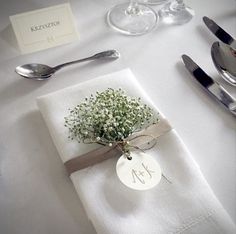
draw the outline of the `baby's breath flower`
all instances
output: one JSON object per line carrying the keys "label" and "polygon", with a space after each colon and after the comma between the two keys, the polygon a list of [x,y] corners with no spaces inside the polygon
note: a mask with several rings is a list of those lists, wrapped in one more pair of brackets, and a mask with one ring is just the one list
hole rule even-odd
{"label": "baby's breath flower", "polygon": [[65,119],[65,125],[69,130],[70,135],[69,136],[70,139],[76,139],[80,142],[94,142],[106,144],[112,146],[112,142],[122,141],[134,132],[138,131],[151,124],[159,122],[157,116],[153,113],[152,109],[145,104],[141,103],[141,99],[128,97],[121,88],[117,90],[109,88],[102,92],[96,92],[96,96],[92,95],[90,97],[86,97],[84,101],[73,109],[69,109],[69,115]]}

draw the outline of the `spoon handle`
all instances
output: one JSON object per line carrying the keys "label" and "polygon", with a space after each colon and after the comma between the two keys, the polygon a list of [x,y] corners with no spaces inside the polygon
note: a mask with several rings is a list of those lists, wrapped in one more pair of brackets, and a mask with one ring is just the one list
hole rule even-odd
{"label": "spoon handle", "polygon": [[116,59],[120,57],[120,55],[118,51],[114,50],[106,50],[108,51],[104,51],[93,55],[86,58],[81,59],[68,62],[58,65],[53,68],[55,72],[64,67],[78,63],[84,62],[87,61],[99,59]]}

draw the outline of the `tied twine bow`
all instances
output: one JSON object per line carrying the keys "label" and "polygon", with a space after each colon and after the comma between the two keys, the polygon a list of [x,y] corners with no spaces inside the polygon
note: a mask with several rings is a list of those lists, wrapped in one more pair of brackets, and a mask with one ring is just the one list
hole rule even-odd
{"label": "tied twine bow", "polygon": [[[122,153],[126,156],[128,160],[131,160],[132,158],[130,155],[130,151],[132,148],[136,150],[139,150],[143,152],[152,148],[156,145],[157,141],[157,140],[154,136],[150,135],[143,135],[145,134],[136,136],[129,140],[125,140],[117,142],[116,145]],[[133,145],[132,143],[135,139],[139,139],[137,138],[142,138],[139,140],[147,142],[146,145],[148,146],[143,146]]]}
{"label": "tied twine bow", "polygon": [[[121,142],[117,142],[111,146],[103,146],[97,149],[91,151],[82,155],[78,156],[67,161],[64,164],[66,168],[69,175],[77,171],[94,165],[112,157],[119,156],[125,154],[129,160],[130,158],[129,152],[130,148],[142,150],[146,150],[152,148],[156,143],[156,139],[170,131],[172,128],[168,121],[161,117],[159,122],[150,126],[143,130],[132,135],[123,141]],[[150,138],[154,143],[155,144],[150,144]]]}

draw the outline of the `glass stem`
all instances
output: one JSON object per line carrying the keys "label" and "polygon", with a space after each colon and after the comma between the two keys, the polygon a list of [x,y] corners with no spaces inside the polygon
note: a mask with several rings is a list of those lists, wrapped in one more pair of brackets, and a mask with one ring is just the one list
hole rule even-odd
{"label": "glass stem", "polygon": [[126,11],[126,14],[129,15],[136,15],[140,14],[140,11],[142,10],[140,10],[138,2],[135,0],[130,0],[130,3]]}
{"label": "glass stem", "polygon": [[173,1],[173,2],[170,7],[172,8],[170,9],[177,11],[181,10],[185,8],[185,4],[184,4],[183,0],[177,0]]}

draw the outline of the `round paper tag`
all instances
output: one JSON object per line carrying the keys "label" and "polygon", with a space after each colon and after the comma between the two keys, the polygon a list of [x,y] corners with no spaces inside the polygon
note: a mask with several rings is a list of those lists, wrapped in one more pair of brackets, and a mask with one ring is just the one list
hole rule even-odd
{"label": "round paper tag", "polygon": [[128,160],[126,156],[122,155],[117,162],[116,166],[116,170],[118,177],[124,185],[135,190],[147,190],[152,188],[158,184],[160,182],[162,174],[161,169],[159,165],[155,159],[149,155],[145,153],[139,152],[132,152],[130,156],[132,157],[132,160]]}

